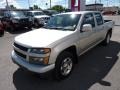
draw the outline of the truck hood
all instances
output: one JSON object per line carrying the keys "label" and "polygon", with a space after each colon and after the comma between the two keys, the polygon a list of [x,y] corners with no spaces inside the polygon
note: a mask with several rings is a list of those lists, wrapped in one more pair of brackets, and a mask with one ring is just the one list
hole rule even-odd
{"label": "truck hood", "polygon": [[60,30],[62,31],[56,30],[42,29],[36,29],[36,30],[25,33],[20,35],[15,38],[15,42],[21,45],[23,45],[29,47],[40,47],[38,48],[42,47],[46,47],[50,45],[51,44],[52,44],[57,41],[73,33],[73,31],[64,31]]}
{"label": "truck hood", "polygon": [[19,19],[17,20],[24,19],[28,19],[28,17],[24,17],[26,16],[22,17],[14,17],[14,19]]}
{"label": "truck hood", "polygon": [[39,18],[50,17],[46,15],[41,15],[39,16],[35,16],[35,18]]}

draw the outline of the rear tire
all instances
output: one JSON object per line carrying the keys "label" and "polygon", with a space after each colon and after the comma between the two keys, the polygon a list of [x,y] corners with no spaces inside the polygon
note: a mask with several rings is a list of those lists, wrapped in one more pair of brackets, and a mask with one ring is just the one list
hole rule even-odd
{"label": "rear tire", "polygon": [[55,66],[54,73],[53,72],[54,76],[53,74],[54,78],[54,79],[58,80],[62,80],[66,78],[70,75],[72,71],[74,66],[73,59],[74,59],[73,55],[69,52],[64,51],[64,52],[61,53],[57,58]]}
{"label": "rear tire", "polygon": [[108,32],[104,40],[103,39],[102,45],[107,46],[110,42],[111,34],[112,33]]}

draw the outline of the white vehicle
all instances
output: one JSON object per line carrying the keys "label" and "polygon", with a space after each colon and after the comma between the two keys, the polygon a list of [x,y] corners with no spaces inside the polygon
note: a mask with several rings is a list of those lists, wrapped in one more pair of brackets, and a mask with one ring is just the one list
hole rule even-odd
{"label": "white vehicle", "polygon": [[78,60],[78,56],[82,55],[90,49],[97,45],[97,44],[102,43],[106,45],[110,43],[110,39],[112,35],[112,29],[114,24],[113,21],[105,22],[100,12],[90,11],[84,11],[80,12],[72,12],[59,14],[51,18],[48,22],[45,27],[32,31],[26,33],[18,36],[15,39],[13,46],[14,46],[14,50],[12,52],[12,58],[13,62],[29,70],[30,71],[38,73],[45,73],[49,71],[53,70],[54,76],[57,80],[63,79],[70,75],[71,71],[72,71],[75,64]]}
{"label": "white vehicle", "polygon": [[35,25],[36,27],[43,26],[50,18],[50,16],[46,15],[41,11],[30,11],[26,12],[26,14],[32,22],[34,26]]}

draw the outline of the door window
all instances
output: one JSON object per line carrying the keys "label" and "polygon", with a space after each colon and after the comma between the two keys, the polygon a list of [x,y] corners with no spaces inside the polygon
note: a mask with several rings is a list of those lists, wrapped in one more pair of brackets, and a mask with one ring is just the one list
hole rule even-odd
{"label": "door window", "polygon": [[102,25],[103,23],[103,19],[100,13],[95,13],[95,17],[96,19],[97,25]]}
{"label": "door window", "polygon": [[83,26],[85,24],[91,24],[93,28],[95,27],[95,23],[93,14],[91,13],[87,14],[84,16],[83,22]]}

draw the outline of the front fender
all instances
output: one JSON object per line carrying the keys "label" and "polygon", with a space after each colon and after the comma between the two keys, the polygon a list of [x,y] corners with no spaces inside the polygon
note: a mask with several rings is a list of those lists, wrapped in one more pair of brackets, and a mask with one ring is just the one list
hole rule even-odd
{"label": "front fender", "polygon": [[50,57],[49,62],[49,64],[51,64],[55,63],[58,56],[58,55],[66,49],[72,46],[75,46],[76,48],[77,53],[76,51],[77,55],[78,55],[78,46],[76,40],[77,42],[77,38],[72,39],[70,38],[66,40],[63,42],[62,40],[62,43],[60,43],[56,46],[53,48],[52,48]]}

